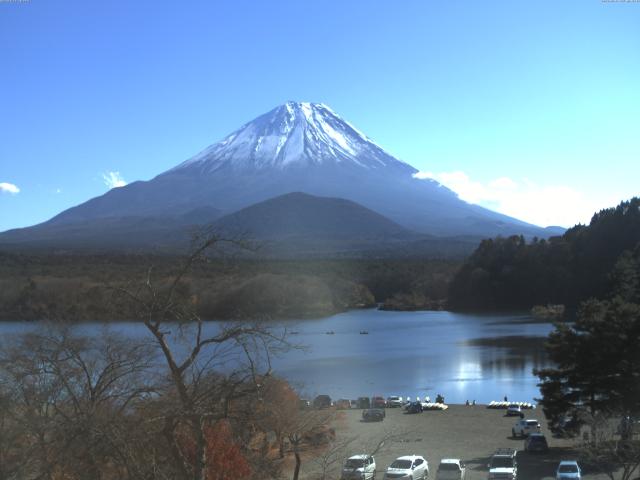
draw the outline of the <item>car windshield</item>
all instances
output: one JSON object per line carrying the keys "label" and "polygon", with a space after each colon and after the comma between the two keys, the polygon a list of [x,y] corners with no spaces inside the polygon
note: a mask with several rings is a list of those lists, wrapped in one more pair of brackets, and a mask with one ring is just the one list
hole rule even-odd
{"label": "car windshield", "polygon": [[545,437],[539,436],[533,436],[528,440],[532,443],[546,443],[546,441]]}
{"label": "car windshield", "polygon": [[364,459],[348,459],[346,463],[346,468],[358,468],[363,467],[364,463]]}
{"label": "car windshield", "polygon": [[439,466],[439,470],[444,471],[458,471],[459,469],[458,465],[453,463],[441,463]]}
{"label": "car windshield", "polygon": [[538,422],[535,420],[527,420],[527,425],[534,426],[536,426]]}
{"label": "car windshield", "polygon": [[413,463],[409,460],[395,460],[390,466],[390,468],[403,469],[410,469],[412,464]]}
{"label": "car windshield", "polygon": [[577,473],[578,469],[576,465],[570,464],[566,464],[564,465],[560,465],[558,471],[561,473]]}
{"label": "car windshield", "polygon": [[491,463],[491,468],[513,468],[513,462],[511,458],[507,457],[494,457]]}

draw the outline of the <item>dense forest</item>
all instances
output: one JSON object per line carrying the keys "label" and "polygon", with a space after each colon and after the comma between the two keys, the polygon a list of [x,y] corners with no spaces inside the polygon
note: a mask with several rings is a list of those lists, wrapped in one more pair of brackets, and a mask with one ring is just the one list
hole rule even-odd
{"label": "dense forest", "polygon": [[562,304],[575,308],[580,302],[590,298],[608,298],[616,285],[626,285],[632,288],[640,280],[640,198],[634,198],[613,208],[600,211],[593,216],[589,225],[578,225],[568,230],[564,235],[546,240],[534,239],[528,243],[522,236],[484,240],[463,265],[451,283],[449,293],[449,304],[453,309],[468,310],[495,310],[528,309],[535,305]]}
{"label": "dense forest", "polygon": [[[249,260],[233,258],[212,258],[195,266],[181,286],[195,303],[199,316],[210,319],[237,318],[293,318],[323,316],[353,308],[371,307],[380,302],[393,309],[422,308],[441,303],[446,296],[449,283],[459,265],[457,261],[427,259],[307,260]],[[27,255],[0,253],[0,320],[30,320],[45,319],[75,321],[133,319],[135,315],[124,302],[113,300],[113,292],[131,282],[146,278],[150,267],[159,286],[172,274],[183,259],[176,256],[114,255]]]}

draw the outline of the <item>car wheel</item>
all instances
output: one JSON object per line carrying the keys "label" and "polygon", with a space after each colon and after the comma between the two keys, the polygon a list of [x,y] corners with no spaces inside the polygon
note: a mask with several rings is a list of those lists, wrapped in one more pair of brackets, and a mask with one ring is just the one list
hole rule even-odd
{"label": "car wheel", "polygon": [[376,476],[376,471],[374,470],[372,475],[371,480],[375,480]]}

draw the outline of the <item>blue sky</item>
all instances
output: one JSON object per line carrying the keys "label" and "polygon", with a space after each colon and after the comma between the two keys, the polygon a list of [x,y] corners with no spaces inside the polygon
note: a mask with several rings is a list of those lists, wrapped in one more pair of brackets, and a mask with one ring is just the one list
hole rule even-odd
{"label": "blue sky", "polygon": [[462,198],[541,225],[586,222],[594,210],[611,206],[640,192],[640,3],[592,0],[519,2],[495,1],[242,1],[160,1],[110,2],[15,0],[0,5],[0,231],[41,222],[69,207],[106,192],[113,184],[149,179],[194,154],[256,116],[288,100],[324,102],[391,153],[456,190]]}

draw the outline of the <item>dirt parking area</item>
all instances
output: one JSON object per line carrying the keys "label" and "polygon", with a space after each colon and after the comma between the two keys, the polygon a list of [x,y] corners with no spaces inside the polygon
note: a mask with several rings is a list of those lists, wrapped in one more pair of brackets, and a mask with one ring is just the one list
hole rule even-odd
{"label": "dirt parking area", "polygon": [[[573,441],[553,438],[548,430],[541,410],[527,410],[525,417],[539,420],[550,447],[549,454],[532,454],[524,452],[524,439],[511,437],[511,428],[519,418],[505,416],[505,410],[488,409],[484,406],[451,405],[447,411],[428,411],[418,414],[406,414],[400,409],[387,409],[384,422],[366,423],[361,421],[361,409],[346,410],[335,426],[337,439],[356,438],[344,452],[345,456],[367,452],[390,432],[400,433],[399,441],[389,443],[375,456],[378,474],[376,478],[381,479],[387,466],[398,456],[415,454],[424,456],[428,460],[430,473],[429,478],[434,479],[441,458],[461,458],[467,465],[467,480],[486,480],[488,476],[488,463],[491,455],[497,448],[513,448],[518,450],[518,480],[555,479],[555,471],[560,459],[576,459],[576,454],[572,450]],[[303,478],[312,479],[317,471],[311,461],[303,469]],[[583,478],[591,480],[605,480],[606,475],[583,472]]]}

